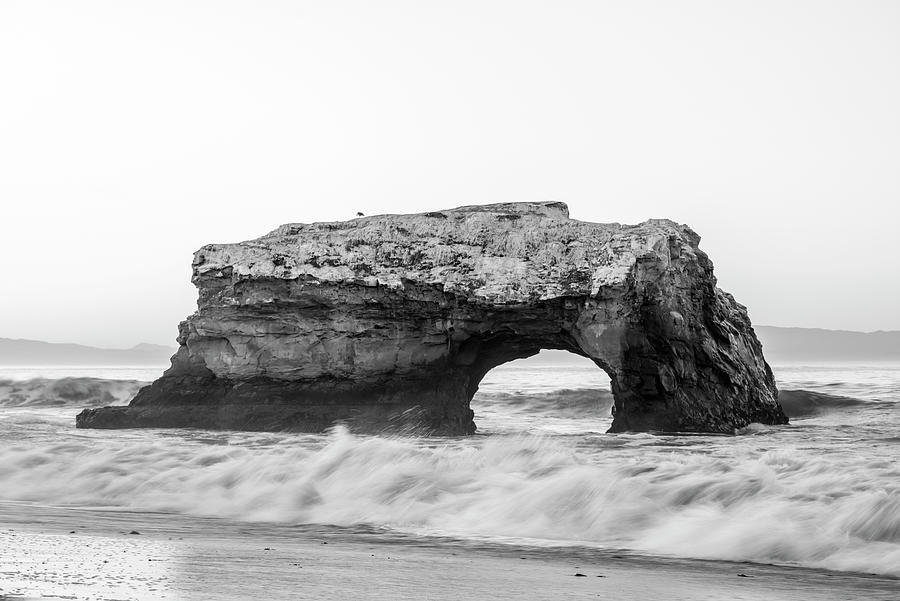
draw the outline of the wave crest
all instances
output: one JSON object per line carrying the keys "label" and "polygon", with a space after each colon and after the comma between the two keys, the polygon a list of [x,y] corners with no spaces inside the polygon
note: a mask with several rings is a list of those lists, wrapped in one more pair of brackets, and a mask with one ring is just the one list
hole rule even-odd
{"label": "wave crest", "polygon": [[787,416],[791,418],[809,417],[859,407],[865,405],[872,405],[876,402],[845,396],[835,395],[800,389],[796,390],[779,390],[778,399]]}
{"label": "wave crest", "polygon": [[472,401],[473,406],[498,405],[514,410],[535,413],[551,414],[555,416],[577,418],[594,413],[608,414],[613,404],[613,398],[610,390],[600,390],[592,388],[580,388],[576,389],[563,389],[546,392],[503,392],[479,393]]}
{"label": "wave crest", "polygon": [[94,407],[127,404],[145,383],[134,380],[112,380],[89,377],[70,377],[58,379],[36,378],[25,380],[0,380],[0,407],[63,407],[67,406]]}

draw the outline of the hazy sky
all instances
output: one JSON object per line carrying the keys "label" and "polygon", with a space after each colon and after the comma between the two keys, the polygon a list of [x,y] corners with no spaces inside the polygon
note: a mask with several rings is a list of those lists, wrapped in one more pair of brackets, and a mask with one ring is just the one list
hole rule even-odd
{"label": "hazy sky", "polygon": [[0,267],[0,336],[126,347],[141,341],[174,344],[177,322],[194,310],[196,293],[189,281],[191,253],[205,243],[255,238],[282,223],[346,219],[362,213],[418,212],[469,204],[521,200],[561,200],[575,219],[632,223],[658,216],[687,223],[700,233],[722,286],[748,307],[753,323],[867,330],[900,328],[900,1],[729,1],[368,2],[164,1],[56,2],[0,0]]}

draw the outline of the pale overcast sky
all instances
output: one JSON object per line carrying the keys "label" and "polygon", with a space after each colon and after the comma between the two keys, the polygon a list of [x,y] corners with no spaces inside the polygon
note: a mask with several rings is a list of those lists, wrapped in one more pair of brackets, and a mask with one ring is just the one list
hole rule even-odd
{"label": "pale overcast sky", "polygon": [[0,5],[0,260],[0,335],[117,347],[146,342],[174,344],[177,323],[195,309],[195,291],[189,282],[191,253],[205,243],[251,239],[283,223],[352,218],[357,213],[419,212],[468,204],[534,199],[566,201],[574,219],[631,223],[662,216],[692,225],[715,264],[720,285],[748,307],[753,323],[864,330],[900,329],[900,1],[645,1],[375,2],[79,1],[1,0]]}

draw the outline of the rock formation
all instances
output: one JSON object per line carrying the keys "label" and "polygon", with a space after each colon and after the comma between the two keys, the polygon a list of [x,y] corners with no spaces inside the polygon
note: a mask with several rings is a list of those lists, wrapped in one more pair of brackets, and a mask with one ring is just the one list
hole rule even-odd
{"label": "rock formation", "polygon": [[476,430],[469,402],[484,375],[495,366],[548,349],[563,349],[589,358],[610,375],[615,402],[611,431],[732,432],[750,423],[782,424],[788,421],[778,403],[774,381],[744,307],[717,287],[711,262],[698,247],[699,237],[689,227],[661,219],[634,225],[588,223],[570,219],[566,205],[554,201],[474,206],[414,215],[382,215],[341,222],[285,225],[254,241],[206,245],[195,254],[192,280],[199,290],[198,310],[179,326],[179,348],[166,374],[139,392],[129,406],[84,410],[77,418],[78,428],[175,427],[318,431],[340,421],[361,432],[411,427],[438,434],[468,434]]}

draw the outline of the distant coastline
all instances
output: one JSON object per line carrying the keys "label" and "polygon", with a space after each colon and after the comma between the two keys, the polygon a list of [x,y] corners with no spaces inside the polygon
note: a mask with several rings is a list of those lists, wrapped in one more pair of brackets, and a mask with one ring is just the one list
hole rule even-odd
{"label": "distant coastline", "polygon": [[[864,332],[810,328],[763,326],[754,326],[756,333],[762,344],[766,360],[772,364],[801,361],[900,361],[900,331],[888,331]],[[69,343],[52,343],[33,340],[0,338],[0,366],[78,366],[83,365],[124,366],[145,366],[168,365],[170,357],[176,352],[177,347],[142,343],[126,349],[109,349]],[[544,351],[528,361],[535,366],[564,364],[579,360],[570,353],[563,351]]]}
{"label": "distant coastline", "polygon": [[809,328],[762,326],[755,326],[754,329],[763,346],[764,355],[769,363],[804,361],[887,361],[900,360],[900,331],[887,331],[863,332]]}
{"label": "distant coastline", "polygon": [[142,343],[127,349],[108,349],[68,343],[51,343],[33,340],[0,338],[0,366],[155,366],[168,364],[170,358],[176,351],[176,347]]}

